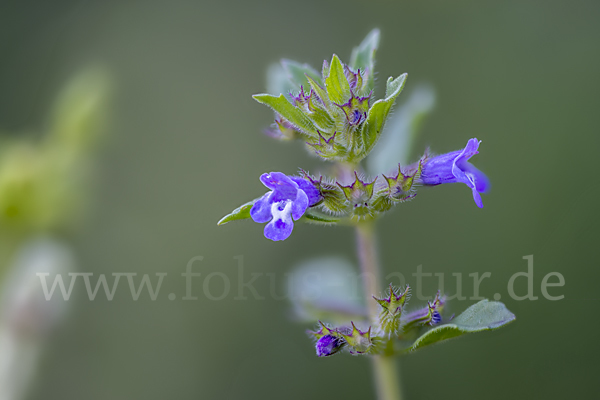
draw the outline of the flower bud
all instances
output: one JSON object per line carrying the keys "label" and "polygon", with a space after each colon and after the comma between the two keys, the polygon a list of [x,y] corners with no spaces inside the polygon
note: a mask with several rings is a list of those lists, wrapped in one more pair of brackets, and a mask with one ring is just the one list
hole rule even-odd
{"label": "flower bud", "polygon": [[341,350],[344,344],[342,339],[338,337],[335,337],[331,335],[325,335],[318,339],[316,344],[316,348],[317,356],[322,357],[329,356],[334,354]]}

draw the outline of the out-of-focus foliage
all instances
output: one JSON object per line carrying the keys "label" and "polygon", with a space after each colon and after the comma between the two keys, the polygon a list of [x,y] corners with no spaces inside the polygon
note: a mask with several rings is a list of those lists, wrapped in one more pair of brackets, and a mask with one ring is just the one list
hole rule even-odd
{"label": "out-of-focus foliage", "polygon": [[351,319],[358,320],[366,319],[367,314],[360,282],[357,278],[352,264],[342,258],[331,256],[319,258],[309,259],[298,264],[294,269],[288,283],[288,291],[295,313],[299,320],[307,322],[315,322],[319,320],[326,320],[338,323],[346,322]]}
{"label": "out-of-focus foliage", "polygon": [[7,140],[0,144],[0,228],[1,236],[12,235],[26,235],[36,232],[60,231],[70,226],[80,214],[84,192],[83,187],[89,177],[90,158],[96,148],[106,123],[105,115],[107,98],[109,91],[109,80],[104,71],[99,69],[91,69],[85,71],[70,81],[58,97],[50,117],[49,130],[39,137],[29,137]]}
{"label": "out-of-focus foliage", "polygon": [[48,238],[36,238],[27,242],[18,252],[5,282],[0,288],[0,400],[19,400],[25,398],[31,379],[35,376],[41,350],[47,338],[64,319],[69,303],[58,295],[46,300],[44,292],[40,290],[40,281],[37,274],[42,273],[53,277],[57,274],[67,274],[74,270],[74,257],[69,246]]}
{"label": "out-of-focus foliage", "polygon": [[[70,247],[52,239],[33,239],[43,235],[56,237],[74,228],[87,199],[87,185],[91,176],[91,161],[105,127],[107,99],[109,92],[109,79],[103,70],[95,68],[84,71],[71,80],[59,95],[51,112],[47,131],[38,136],[21,137],[0,143],[0,281],[7,275],[7,280],[0,293],[0,400],[20,400],[25,396],[37,369],[37,363],[47,336],[61,322],[67,303],[61,298],[44,299],[37,273],[48,274],[67,273],[72,270],[74,262]],[[11,261],[16,253],[16,261]]]}

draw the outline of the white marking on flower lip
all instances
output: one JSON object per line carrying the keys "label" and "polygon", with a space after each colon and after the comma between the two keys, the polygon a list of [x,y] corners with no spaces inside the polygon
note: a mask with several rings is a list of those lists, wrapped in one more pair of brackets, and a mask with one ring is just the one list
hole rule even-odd
{"label": "white marking on flower lip", "polygon": [[271,213],[274,220],[281,220],[286,221],[291,218],[292,206],[292,200],[286,200],[271,204]]}

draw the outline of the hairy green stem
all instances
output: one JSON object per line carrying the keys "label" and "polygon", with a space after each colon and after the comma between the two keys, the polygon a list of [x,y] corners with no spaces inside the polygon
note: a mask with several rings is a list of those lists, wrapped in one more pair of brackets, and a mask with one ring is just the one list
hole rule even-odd
{"label": "hairy green stem", "polygon": [[[378,295],[380,291],[380,286],[381,277],[376,245],[376,238],[373,221],[363,221],[356,224],[357,246],[357,250],[360,263],[364,290],[369,308],[370,319],[374,321],[378,316],[379,312],[379,308],[377,303],[371,299],[371,295]],[[373,355],[371,357],[373,366],[374,380],[377,392],[377,398],[380,400],[401,400],[400,378],[396,359],[391,356],[383,355]]]}

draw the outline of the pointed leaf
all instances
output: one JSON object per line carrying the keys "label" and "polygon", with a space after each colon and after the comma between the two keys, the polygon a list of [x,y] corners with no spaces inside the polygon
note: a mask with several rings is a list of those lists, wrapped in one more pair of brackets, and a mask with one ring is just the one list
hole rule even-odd
{"label": "pointed leaf", "polygon": [[386,101],[392,100],[393,101],[401,92],[404,86],[407,76],[406,72],[397,78],[392,80],[392,77],[389,77],[386,86]]}
{"label": "pointed leaf", "polygon": [[386,99],[381,99],[374,103],[369,111],[366,122],[363,127],[362,136],[364,147],[363,152],[358,159],[360,160],[366,156],[377,142],[379,138],[390,110],[395,101],[395,100],[402,90],[406,81],[407,74],[403,74],[395,79],[389,78],[387,84],[386,95]]}
{"label": "pointed leaf", "polygon": [[396,169],[399,163],[405,166],[409,163],[414,140],[420,132],[426,118],[433,109],[435,102],[435,90],[428,85],[420,85],[412,91],[409,97],[387,120],[378,144],[367,157],[368,172],[373,176],[389,172]]}
{"label": "pointed leaf", "polygon": [[479,302],[471,306],[460,315],[452,320],[449,324],[440,325],[428,331],[416,340],[413,344],[407,351],[411,352],[426,346],[469,333],[477,332],[496,329],[509,323],[515,320],[515,315],[510,312],[503,303],[493,301],[491,302],[486,299]]}
{"label": "pointed leaf", "polygon": [[349,65],[355,70],[368,71],[366,86],[366,93],[373,89],[374,81],[374,76],[375,54],[379,44],[380,37],[380,33],[379,29],[373,29],[365,38],[359,46],[353,49]]}
{"label": "pointed leaf", "polygon": [[310,136],[318,137],[317,130],[309,117],[304,114],[301,110],[290,103],[283,94],[279,95],[278,97],[267,94],[257,94],[252,97],[260,103],[267,105],[286,119],[301,131]]}
{"label": "pointed leaf", "polygon": [[259,199],[258,198],[253,200],[242,205],[234,210],[229,214],[223,217],[218,223],[218,225],[222,225],[227,223],[231,221],[238,220],[247,219],[251,218],[250,211],[255,202]]}
{"label": "pointed leaf", "polygon": [[339,105],[346,103],[351,96],[350,87],[344,71],[343,65],[337,55],[333,55],[332,61],[330,66],[329,75],[325,81],[327,92],[330,100]]}

